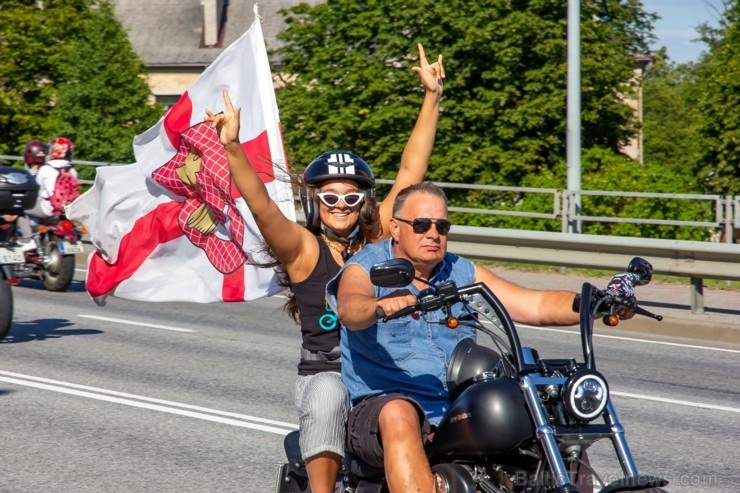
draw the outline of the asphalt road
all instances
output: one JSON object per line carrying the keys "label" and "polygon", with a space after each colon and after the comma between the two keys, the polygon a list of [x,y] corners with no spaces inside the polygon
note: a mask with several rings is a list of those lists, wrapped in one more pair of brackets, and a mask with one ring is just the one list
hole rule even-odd
{"label": "asphalt road", "polygon": [[[0,344],[1,463],[0,492],[179,492],[274,492],[278,465],[283,459],[282,438],[297,422],[293,401],[293,387],[300,332],[280,310],[280,297],[241,304],[202,305],[175,303],[142,303],[111,299],[106,307],[97,307],[84,292],[84,272],[80,272],[69,293],[49,293],[38,282],[24,281],[14,288],[15,315],[10,337]],[[740,373],[740,346],[709,341],[680,341],[613,330],[595,337],[597,363],[610,382],[614,402],[641,472],[671,478],[670,492],[740,492],[740,454],[736,445],[740,430],[740,391],[735,377]],[[580,356],[579,338],[573,330],[524,328],[520,334],[524,344],[537,348],[543,357]],[[620,474],[610,443],[600,441],[591,450],[592,462],[607,481]]]}

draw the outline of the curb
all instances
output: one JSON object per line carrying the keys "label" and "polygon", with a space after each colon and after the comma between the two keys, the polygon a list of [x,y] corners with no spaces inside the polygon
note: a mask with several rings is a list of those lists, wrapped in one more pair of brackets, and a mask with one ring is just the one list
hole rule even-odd
{"label": "curb", "polygon": [[[730,324],[717,321],[701,321],[671,317],[665,317],[660,321],[637,316],[629,321],[623,322],[613,329],[642,335],[662,336],[729,344],[740,345],[740,324]],[[598,331],[611,329],[613,328],[602,325],[594,330]]]}

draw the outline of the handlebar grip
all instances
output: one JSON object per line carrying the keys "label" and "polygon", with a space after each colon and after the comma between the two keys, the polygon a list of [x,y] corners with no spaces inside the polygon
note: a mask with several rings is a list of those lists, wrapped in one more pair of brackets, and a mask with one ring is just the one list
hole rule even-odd
{"label": "handlebar grip", "polygon": [[380,306],[376,306],[375,311],[376,319],[382,319],[386,318],[386,315],[384,309]]}
{"label": "handlebar grip", "polygon": [[384,323],[390,320],[397,319],[405,316],[410,315],[415,312],[418,308],[417,304],[411,305],[404,308],[388,316],[384,316],[382,320]]}

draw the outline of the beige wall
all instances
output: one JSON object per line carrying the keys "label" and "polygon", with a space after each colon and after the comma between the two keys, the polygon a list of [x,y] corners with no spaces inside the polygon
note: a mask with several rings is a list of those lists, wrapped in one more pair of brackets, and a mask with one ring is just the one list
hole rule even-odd
{"label": "beige wall", "polygon": [[[636,80],[638,85],[635,89],[634,98],[624,98],[624,102],[634,111],[635,118],[640,125],[642,124],[642,106],[643,108],[641,79],[643,75],[643,68],[638,68],[634,70],[634,80]],[[640,127],[637,134],[630,139],[628,144],[622,148],[622,152],[642,164],[643,162],[643,133]]]}
{"label": "beige wall", "polygon": [[[654,62],[654,58],[649,55],[637,55],[634,59],[633,80],[636,84],[634,91],[634,97],[624,98],[624,102],[633,109],[636,120],[641,127],[643,120],[643,100],[642,81],[646,72],[649,68],[650,64]],[[628,156],[642,164],[644,159],[643,140],[643,130],[639,128],[637,134],[631,138],[629,142],[622,150]]]}
{"label": "beige wall", "polygon": [[155,97],[164,96],[178,96],[184,93],[187,89],[201,74],[203,70],[197,70],[177,72],[158,72],[154,68],[148,75],[148,82],[152,92]]}

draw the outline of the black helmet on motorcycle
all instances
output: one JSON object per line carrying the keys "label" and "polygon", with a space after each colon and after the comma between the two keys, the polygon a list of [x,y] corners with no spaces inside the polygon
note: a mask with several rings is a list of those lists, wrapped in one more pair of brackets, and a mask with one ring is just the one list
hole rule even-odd
{"label": "black helmet on motorcycle", "polygon": [[[301,177],[304,183],[318,188],[322,183],[331,180],[346,179],[356,181],[365,194],[366,198],[374,198],[375,192],[375,183],[374,176],[370,167],[361,157],[349,151],[339,150],[334,150],[323,153],[314,159],[307,167]],[[306,226],[311,230],[317,232],[320,227],[319,205],[317,196],[305,187],[301,187],[300,194],[301,204],[304,210]]]}
{"label": "black helmet on motorcycle", "polygon": [[23,154],[24,158],[24,164],[26,168],[30,168],[35,165],[40,165],[44,164],[47,152],[47,146],[42,142],[38,140],[33,140],[26,144]]}
{"label": "black helmet on motorcycle", "polygon": [[61,159],[70,161],[72,159],[72,155],[75,149],[74,144],[71,140],[63,137],[58,137],[49,141],[47,152],[47,160]]}
{"label": "black helmet on motorcycle", "polygon": [[455,348],[450,358],[447,371],[447,386],[452,400],[456,399],[458,395],[473,383],[475,378],[490,372],[494,372],[501,363],[501,356],[497,351],[482,345],[478,344],[470,338],[465,338],[460,341]]}

